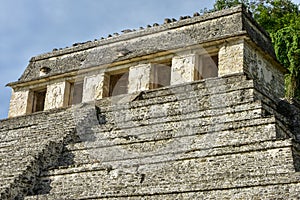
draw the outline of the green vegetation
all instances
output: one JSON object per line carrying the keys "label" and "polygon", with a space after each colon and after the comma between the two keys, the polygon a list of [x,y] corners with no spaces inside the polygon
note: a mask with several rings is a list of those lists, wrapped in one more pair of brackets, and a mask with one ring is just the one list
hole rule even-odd
{"label": "green vegetation", "polygon": [[289,73],[286,77],[286,98],[295,98],[300,99],[300,15],[299,6],[295,4],[289,0],[216,0],[214,6],[214,10],[219,10],[229,8],[236,5],[240,4],[244,4],[253,14],[254,19],[270,34],[277,58],[289,71]]}

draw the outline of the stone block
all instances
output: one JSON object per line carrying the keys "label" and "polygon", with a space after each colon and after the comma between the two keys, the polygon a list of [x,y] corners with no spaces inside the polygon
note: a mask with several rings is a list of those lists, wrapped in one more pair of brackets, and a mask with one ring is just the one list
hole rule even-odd
{"label": "stone block", "polygon": [[172,61],[171,78],[171,85],[180,84],[182,83],[194,81],[195,75],[195,68],[198,61],[198,55],[192,54],[190,55],[186,55],[173,57]]}
{"label": "stone block", "polygon": [[23,90],[17,91],[13,90],[12,93],[10,103],[10,107],[8,115],[9,118],[23,115],[27,114],[28,110],[29,92],[29,90]]}
{"label": "stone block", "polygon": [[232,74],[239,73],[243,72],[244,54],[244,42],[243,40],[239,40],[237,41],[225,43],[223,44],[219,51],[219,76],[229,75]]}
{"label": "stone block", "polygon": [[141,64],[136,66],[130,67],[129,72],[129,78],[128,93],[132,93],[134,92],[146,90],[150,89],[150,80],[151,64]]}
{"label": "stone block", "polygon": [[54,83],[47,86],[47,91],[45,101],[45,105],[44,110],[47,110],[56,108],[60,108],[68,105],[68,97],[67,93],[68,89],[67,82],[63,81],[62,82]]}
{"label": "stone block", "polygon": [[107,96],[108,94],[108,82],[109,77],[106,73],[102,72],[100,73],[98,73],[98,74],[85,77],[83,89],[83,97],[82,102],[86,102],[93,101],[96,99],[100,99]]}

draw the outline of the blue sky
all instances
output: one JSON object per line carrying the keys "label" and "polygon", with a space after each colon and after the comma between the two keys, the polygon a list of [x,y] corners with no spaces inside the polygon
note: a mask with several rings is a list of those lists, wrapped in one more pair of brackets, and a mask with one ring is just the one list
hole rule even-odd
{"label": "blue sky", "polygon": [[[145,27],[148,24],[158,23],[162,24],[165,18],[178,18],[184,15],[191,15],[203,8],[212,8],[214,0],[114,0],[0,0],[0,87],[0,119],[7,117],[11,89],[5,86],[6,84],[17,80],[25,69],[31,57],[43,53],[51,51],[55,48],[70,46],[74,43],[97,39],[105,37],[109,34],[121,31],[128,28],[133,29],[137,29],[141,26]],[[293,2],[299,3],[299,0]]]}

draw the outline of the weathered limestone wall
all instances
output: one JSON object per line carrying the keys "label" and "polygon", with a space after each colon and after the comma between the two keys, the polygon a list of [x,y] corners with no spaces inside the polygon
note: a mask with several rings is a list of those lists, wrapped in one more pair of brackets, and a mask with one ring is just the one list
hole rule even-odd
{"label": "weathered limestone wall", "polygon": [[[259,29],[242,7],[232,9],[176,22],[119,36],[75,46],[34,57],[19,82],[10,84],[15,90],[12,95],[10,115],[14,118],[0,121],[0,199],[44,199],[159,199],[215,199],[238,198],[242,199],[259,198],[267,199],[282,198],[298,198],[300,190],[300,164],[299,127],[300,109],[298,104],[291,106],[287,101],[281,108],[278,99],[284,95],[284,70],[274,61],[269,39],[265,32]],[[209,47],[212,53],[218,52],[219,77],[197,81],[198,70],[206,74],[216,74],[215,70],[202,68],[201,51],[204,47]],[[129,69],[128,93],[108,98],[110,76]],[[84,80],[83,91],[83,102],[90,102],[62,109],[67,106],[71,82],[77,79]],[[32,104],[32,91],[42,87],[47,89],[44,112],[34,113],[27,116],[15,117],[31,112]],[[170,69],[170,86],[161,88],[158,84],[166,86],[169,82],[157,76],[157,73],[166,73]],[[40,67],[49,67],[49,72],[40,77]],[[157,71],[165,62],[168,70]]]}
{"label": "weathered limestone wall", "polygon": [[[137,97],[132,94],[123,95],[124,99],[130,99],[119,104],[118,97],[106,98],[96,101],[97,111],[93,102],[71,107],[67,109],[53,110],[0,121],[0,135],[1,143],[0,159],[7,164],[0,166],[3,175],[0,179],[1,199],[20,198],[27,194],[25,200],[42,199],[76,199],[93,198],[120,199],[124,198],[139,199],[146,197],[150,199],[197,198],[208,197],[214,199],[236,196],[245,199],[258,196],[267,199],[278,197],[294,198],[300,193],[299,182],[300,182],[298,148],[289,131],[293,123],[287,125],[265,111],[264,102],[258,100],[255,81],[247,79],[246,75],[235,75],[182,84],[144,92]],[[300,115],[296,113],[286,117],[291,118]],[[287,105],[283,110],[295,109]],[[76,128],[76,135],[68,135]],[[288,194],[283,192],[289,190]]]}
{"label": "weathered limestone wall", "polygon": [[139,65],[130,67],[129,72],[129,76],[128,93],[131,93],[139,91],[149,90],[150,89],[150,85],[151,79],[150,81],[151,75],[152,64],[141,64]]}
{"label": "weathered limestone wall", "polygon": [[[129,84],[127,89],[129,93],[146,90],[167,85],[174,85],[219,75],[224,76],[237,73],[247,73],[249,77],[256,80],[257,90],[263,90],[268,96],[283,97],[284,92],[282,68],[275,62],[270,61],[274,56],[269,36],[256,24],[244,8],[240,6],[231,9],[169,23],[101,40],[82,44],[77,44],[72,47],[33,57],[24,73],[18,82],[9,84],[13,89],[27,87],[34,89],[41,84],[46,85],[51,81],[58,84],[49,85],[45,105],[45,109],[59,108],[67,105],[68,83],[64,86],[62,82],[74,79],[79,75],[84,80],[83,103],[109,96],[109,76],[123,67],[129,68]],[[151,62],[158,58],[167,58],[168,62],[172,59],[170,83],[159,80],[164,84],[157,86],[153,72],[158,62]],[[218,70],[211,68],[206,68],[201,63],[201,53],[197,50],[213,46],[218,53]],[[24,104],[24,94],[12,94],[13,98],[11,105],[10,117],[26,114],[24,107],[29,108],[31,102],[27,101],[28,105],[20,108],[12,108],[17,104]],[[40,77],[40,70],[47,68],[47,73]],[[16,100],[15,95],[20,96],[20,101]]]}
{"label": "weathered limestone wall", "polygon": [[283,98],[285,93],[284,84],[284,71],[282,70],[277,62],[273,60],[273,58],[268,55],[264,54],[259,48],[248,42],[244,42],[243,52],[244,54],[244,59],[243,63],[245,72],[257,83],[257,89],[264,92],[268,96],[275,99]]}
{"label": "weathered limestone wall", "polygon": [[48,85],[47,87],[47,91],[45,101],[45,105],[44,110],[47,110],[51,109],[64,107],[68,105],[68,101],[69,97],[70,85],[65,81],[61,81],[63,82],[53,83]]}
{"label": "weathered limestone wall", "polygon": [[173,57],[172,61],[171,76],[171,85],[174,85],[182,83],[191,82],[195,80],[195,77],[196,67],[199,63],[199,56],[195,54],[191,54],[193,55],[187,55],[177,56]]}
{"label": "weathered limestone wall", "polygon": [[93,101],[97,99],[100,99],[104,97],[108,96],[108,82],[109,77],[106,73],[101,71],[91,75],[87,75],[84,79],[83,93],[82,102],[86,102]]}
{"label": "weathered limestone wall", "polygon": [[[97,101],[98,110],[96,117],[93,105],[82,105],[73,110],[78,118],[77,131],[78,139],[66,146],[56,167],[43,171],[38,180],[39,192],[25,198],[27,200],[36,199],[52,199],[63,198],[68,199],[92,198],[121,199],[125,198],[138,199],[145,197],[152,199],[162,198],[171,199],[178,197],[185,199],[205,196],[213,199],[234,196],[237,191],[241,199],[250,199],[252,195],[267,199],[277,196],[295,197],[299,191],[299,175],[296,171],[294,154],[296,146],[287,133],[272,115],[265,115],[262,102],[257,100],[253,80],[247,80],[246,76],[236,76],[231,76],[205,80],[145,92],[133,101],[129,101],[119,104],[118,97],[107,98]],[[123,95],[124,99],[134,99],[129,95]],[[289,188],[289,194],[281,193]]]}
{"label": "weathered limestone wall", "polygon": [[28,81],[39,77],[39,69],[43,66],[48,66],[52,69],[47,76],[64,73],[78,69],[84,69],[92,67],[105,65],[120,61],[128,62],[130,59],[153,54],[174,50],[215,40],[215,39],[226,38],[231,35],[243,34],[242,7],[230,10],[184,20],[138,31],[129,33],[122,35],[88,43],[38,56],[33,57],[28,67],[22,76],[20,81]]}
{"label": "weathered limestone wall", "polygon": [[12,93],[10,102],[10,106],[8,115],[9,119],[10,117],[14,117],[24,115],[28,113],[28,107],[29,95],[29,91],[28,89],[26,90],[13,90]]}
{"label": "weathered limestone wall", "polygon": [[[257,25],[243,7],[239,6],[231,9],[208,14],[161,25],[150,28],[146,28],[139,31],[134,31],[118,36],[81,44],[77,44],[72,47],[59,50],[40,55],[32,58],[26,70],[18,83],[35,79],[39,79],[76,70],[99,66],[108,65],[115,62],[127,62],[131,59],[136,59],[142,56],[166,52],[171,52],[174,50],[218,40],[226,40],[232,37],[236,37],[244,35],[249,35],[257,45],[273,56],[274,52],[271,47],[270,39],[265,32],[261,28],[257,28]],[[44,77],[39,77],[40,68],[46,66],[52,70]]]}
{"label": "weathered limestone wall", "polygon": [[224,43],[219,52],[219,76],[244,72],[252,79],[257,83],[257,90],[264,92],[268,96],[279,99],[284,97],[284,71],[278,63],[269,55],[264,54],[260,48],[255,45],[250,41],[244,38],[240,40]]}
{"label": "weathered limestone wall", "polygon": [[222,45],[219,51],[219,76],[223,76],[225,75],[239,73],[243,72],[244,66],[243,68],[244,60],[244,40],[242,39],[237,41],[226,42]]}
{"label": "weathered limestone wall", "polygon": [[34,185],[41,170],[46,169],[51,165],[56,162],[58,157],[62,150],[65,143],[71,139],[74,134],[74,127],[72,112],[68,112],[64,110],[50,111],[52,112],[41,112],[25,116],[18,117],[0,121],[0,139],[1,143],[0,158],[0,169],[1,173],[0,178],[0,200],[23,199],[26,194],[32,193]]}
{"label": "weathered limestone wall", "polygon": [[[278,99],[284,96],[284,76],[283,72],[275,61],[270,61],[271,57],[265,56],[260,49],[245,37],[237,40],[230,40],[221,44],[218,53],[218,77],[226,76],[231,74],[246,73],[251,79],[255,80],[257,90],[262,91],[268,96],[273,97]],[[208,74],[216,74],[214,69],[203,64],[203,57],[197,53],[192,54],[188,52],[183,51],[172,57],[172,61],[170,75],[171,79],[169,84],[174,85],[189,82],[197,80],[197,75],[201,77],[201,73]],[[155,71],[156,67],[161,64],[157,64],[149,62],[150,63],[138,64],[134,63],[127,65],[116,66],[117,70],[123,70],[123,68],[129,66],[129,76],[128,93],[132,93],[152,89],[152,86],[159,80],[155,80],[158,74],[164,71]],[[109,80],[110,72],[104,70],[100,71],[95,71],[84,74],[80,74],[84,81],[83,97],[82,102],[88,102],[107,97],[109,92]],[[45,105],[45,110],[55,108],[64,107],[68,105],[68,93],[70,90],[67,80],[72,78],[68,77],[57,80],[47,86],[47,93]],[[20,104],[21,108],[16,111],[11,111],[10,117],[26,114],[26,110],[24,107],[30,108],[30,101],[24,102],[25,94],[22,93],[23,97],[16,98],[12,101],[11,108],[13,110],[13,105]],[[161,56],[160,59],[170,59],[170,56]],[[167,83],[163,83],[163,86],[170,85]],[[192,50],[197,52],[197,49]],[[22,106],[27,104],[27,106]]]}

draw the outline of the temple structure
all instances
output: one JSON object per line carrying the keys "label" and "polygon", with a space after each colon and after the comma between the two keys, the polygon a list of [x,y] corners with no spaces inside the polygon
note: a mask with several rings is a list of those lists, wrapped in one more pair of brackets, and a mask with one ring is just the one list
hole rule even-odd
{"label": "temple structure", "polygon": [[8,84],[13,89],[12,93],[8,119],[0,121],[0,199],[192,199],[298,199],[300,190],[300,159],[299,150],[300,128],[300,108],[299,103],[284,101],[284,76],[286,69],[277,62],[268,34],[254,20],[242,5],[234,8],[201,15],[195,13],[193,17],[186,16],[179,19],[165,19],[164,25],[155,24],[139,30],[124,30],[122,34],[114,34],[102,39],[83,43],[76,43],[69,47],[33,57],[19,80]]}

